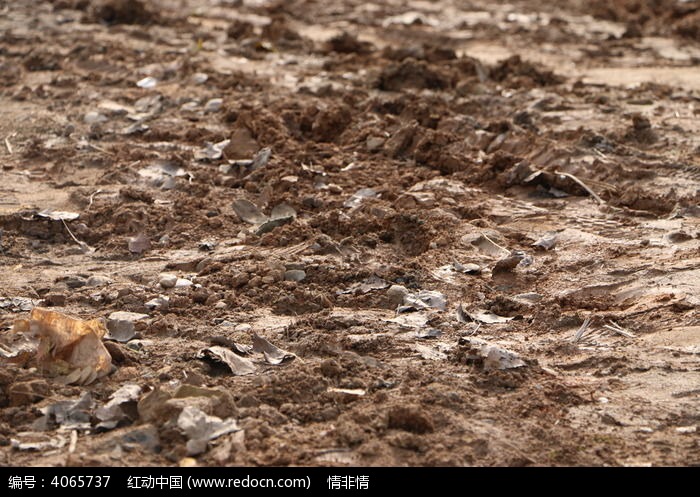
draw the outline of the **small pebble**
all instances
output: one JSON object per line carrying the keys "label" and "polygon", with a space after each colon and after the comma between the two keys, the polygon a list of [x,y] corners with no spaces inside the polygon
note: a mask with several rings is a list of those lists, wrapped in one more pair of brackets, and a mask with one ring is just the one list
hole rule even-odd
{"label": "small pebble", "polygon": [[393,285],[387,290],[386,295],[390,304],[393,306],[398,306],[403,304],[405,297],[409,294],[408,290],[404,287],[400,285]]}
{"label": "small pebble", "polygon": [[161,287],[167,289],[175,287],[175,286],[179,278],[175,275],[169,274],[161,274],[160,277],[159,283]]}
{"label": "small pebble", "polygon": [[208,75],[204,73],[196,73],[192,75],[192,81],[196,84],[201,84],[205,83],[208,79]]}
{"label": "small pebble", "polygon": [[86,285],[86,281],[84,278],[78,277],[71,277],[65,280],[65,282],[66,286],[71,289],[74,289],[82,287]]}
{"label": "small pebble", "polygon": [[174,286],[176,288],[181,288],[188,287],[194,284],[193,283],[193,282],[187,279],[179,278],[177,278],[177,279]]}
{"label": "small pebble", "polygon": [[92,111],[85,114],[84,119],[85,124],[98,124],[106,122],[108,118],[102,114]]}
{"label": "small pebble", "polygon": [[101,276],[92,276],[86,281],[87,286],[91,287],[95,287],[104,286],[109,284],[112,282],[107,277]]}
{"label": "small pebble", "polygon": [[302,282],[306,277],[306,272],[303,270],[294,269],[285,271],[284,276],[284,280],[287,281]]}
{"label": "small pebble", "polygon": [[219,98],[215,98],[208,101],[207,101],[204,107],[205,112],[211,113],[212,112],[216,112],[218,111],[222,108],[223,104],[223,99]]}
{"label": "small pebble", "polygon": [[138,81],[136,84],[138,87],[146,89],[154,88],[157,84],[157,80],[155,78],[151,77],[147,77]]}

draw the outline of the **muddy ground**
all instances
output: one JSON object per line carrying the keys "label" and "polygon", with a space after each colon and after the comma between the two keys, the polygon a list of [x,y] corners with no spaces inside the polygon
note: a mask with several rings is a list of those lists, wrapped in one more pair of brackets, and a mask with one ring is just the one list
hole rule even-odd
{"label": "muddy ground", "polygon": [[[578,2],[398,1],[132,0],[0,1],[0,343],[7,356],[27,338],[11,329],[35,305],[87,319],[106,318],[118,310],[148,315],[135,322],[135,339],[108,344],[115,371],[86,385],[51,376],[37,363],[3,359],[0,374],[0,465],[700,465],[700,1],[618,1]],[[200,353],[213,344],[245,353],[255,333],[294,355],[281,362],[257,353],[249,374],[238,375]],[[238,426],[194,451],[179,420],[188,406]],[[124,385],[136,385],[115,426],[100,425],[99,410]]]}

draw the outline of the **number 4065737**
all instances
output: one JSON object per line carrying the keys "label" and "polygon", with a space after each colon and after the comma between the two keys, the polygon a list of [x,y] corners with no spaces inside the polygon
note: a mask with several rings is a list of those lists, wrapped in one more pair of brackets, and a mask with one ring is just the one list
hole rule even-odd
{"label": "number 4065737", "polygon": [[104,488],[108,486],[110,478],[108,474],[107,476],[54,476],[50,484],[57,488]]}

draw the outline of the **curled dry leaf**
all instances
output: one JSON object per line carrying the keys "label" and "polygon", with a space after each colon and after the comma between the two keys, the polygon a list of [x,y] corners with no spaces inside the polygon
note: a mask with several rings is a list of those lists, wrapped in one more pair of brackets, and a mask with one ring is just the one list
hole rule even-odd
{"label": "curled dry leaf", "polygon": [[239,217],[243,221],[250,224],[262,224],[269,220],[269,219],[256,205],[249,201],[244,199],[239,199],[233,202],[233,210]]}
{"label": "curled dry leaf", "polygon": [[502,347],[476,338],[462,337],[459,341],[460,345],[467,345],[476,356],[481,358],[484,371],[511,369],[522,367],[527,365],[518,354]]}
{"label": "curled dry leaf", "polygon": [[343,206],[351,209],[359,207],[364,200],[368,198],[375,198],[379,195],[377,191],[371,188],[363,188],[354,193],[354,194],[343,203]]}
{"label": "curled dry leaf", "polygon": [[434,291],[423,290],[415,294],[407,294],[404,298],[403,305],[399,307],[398,312],[407,312],[432,308],[444,311],[446,308],[446,299],[444,294]]}
{"label": "curled dry leaf", "polygon": [[2,297],[0,300],[0,309],[6,311],[8,310],[12,312],[22,312],[29,311],[41,301],[24,297]]}
{"label": "curled dry leaf", "polygon": [[71,221],[79,218],[80,214],[79,213],[63,211],[59,211],[51,209],[45,209],[36,213],[37,218],[38,217],[46,218],[57,221]]}
{"label": "curled dry leaf", "polygon": [[72,383],[89,384],[97,378],[104,376],[112,370],[111,357],[102,343],[102,339],[107,332],[103,319],[83,320],[74,318],[58,312],[36,307],[31,312],[28,320],[16,320],[14,331],[27,331],[39,337],[39,341],[36,357],[37,364],[42,370],[55,374],[69,373],[67,379]]}
{"label": "curled dry leaf", "polygon": [[151,249],[151,243],[149,237],[143,233],[141,233],[136,236],[129,239],[128,244],[129,251],[133,253],[140,254],[147,250]]}
{"label": "curled dry leaf", "polygon": [[375,275],[373,275],[359,282],[355,283],[346,289],[336,292],[339,294],[355,294],[360,293],[365,294],[375,290],[379,290],[387,288],[391,286],[387,281]]}
{"label": "curled dry leaf", "polygon": [[556,245],[557,241],[557,234],[551,232],[544,235],[532,244],[534,246],[545,250],[549,250],[553,249]]}
{"label": "curled dry leaf", "polygon": [[234,375],[246,375],[254,373],[256,371],[256,367],[251,360],[241,357],[230,350],[220,346],[213,346],[202,350],[199,355],[199,358],[206,361],[226,365]]}
{"label": "curled dry leaf", "polygon": [[237,342],[227,337],[223,336],[214,336],[209,338],[209,342],[213,345],[217,345],[229,348],[238,355],[245,356],[252,354],[252,346],[248,345],[244,345]]}
{"label": "curled dry leaf", "polygon": [[206,451],[209,441],[213,440],[223,435],[241,430],[236,421],[230,418],[224,420],[214,416],[210,416],[193,406],[186,406],[181,412],[177,421],[178,426],[185,434],[189,439],[186,446],[188,455],[194,455],[202,453]]}
{"label": "curled dry leaf", "polygon": [[176,186],[175,179],[178,177],[191,176],[186,170],[174,162],[161,160],[139,170],[138,173],[144,180],[153,186],[165,189],[171,189]]}
{"label": "curled dry leaf", "polygon": [[268,363],[275,365],[281,364],[283,362],[292,360],[297,356],[274,345],[264,338],[259,336],[258,334],[253,334],[253,352],[262,353]]}
{"label": "curled dry leaf", "polygon": [[33,422],[32,427],[44,431],[49,431],[56,425],[65,430],[85,430],[91,428],[91,411],[94,406],[94,402],[90,392],[86,392],[81,397],[76,400],[68,400],[60,401],[42,408],[39,410],[45,415]]}
{"label": "curled dry leaf", "polygon": [[142,389],[139,385],[133,384],[127,384],[116,391],[110,396],[110,400],[103,406],[97,409],[96,416],[101,422],[97,426],[106,429],[110,429],[114,428],[123,420],[135,420],[137,417],[137,402],[141,393]]}

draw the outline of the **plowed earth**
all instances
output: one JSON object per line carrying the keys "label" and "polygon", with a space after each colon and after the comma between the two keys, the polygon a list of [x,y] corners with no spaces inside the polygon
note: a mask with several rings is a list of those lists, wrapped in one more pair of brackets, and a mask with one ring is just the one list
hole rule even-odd
{"label": "plowed earth", "polygon": [[[35,365],[2,361],[0,368],[0,465],[684,465],[700,463],[700,68],[700,3],[696,1],[515,2],[459,1],[153,1],[0,1],[0,345],[11,351],[19,339],[11,326],[35,304],[91,320],[125,310],[149,315],[136,323],[137,340],[110,344],[115,372],[88,385],[65,385]],[[184,384],[217,390],[179,400],[220,418],[237,420],[240,430],[214,438],[202,453],[188,453],[176,409],[147,414],[143,399],[155,390],[167,398]],[[240,376],[202,360],[199,352],[212,344],[251,344],[254,332],[296,356],[278,365],[258,362],[254,373]],[[97,428],[96,409],[128,383],[141,387],[139,408],[109,430]],[[245,198],[266,214],[281,203],[294,208],[296,218],[264,230],[242,220],[232,206]],[[88,424],[79,430],[41,417],[56,402],[76,400],[89,391]],[[473,349],[476,339],[517,354],[525,364],[507,370],[492,366]],[[446,306],[396,314],[404,295],[440,291]],[[78,213],[78,219],[60,221],[36,215],[45,209]],[[160,284],[164,272],[193,283],[168,289]],[[145,304],[160,295],[170,300],[156,309]]]}

